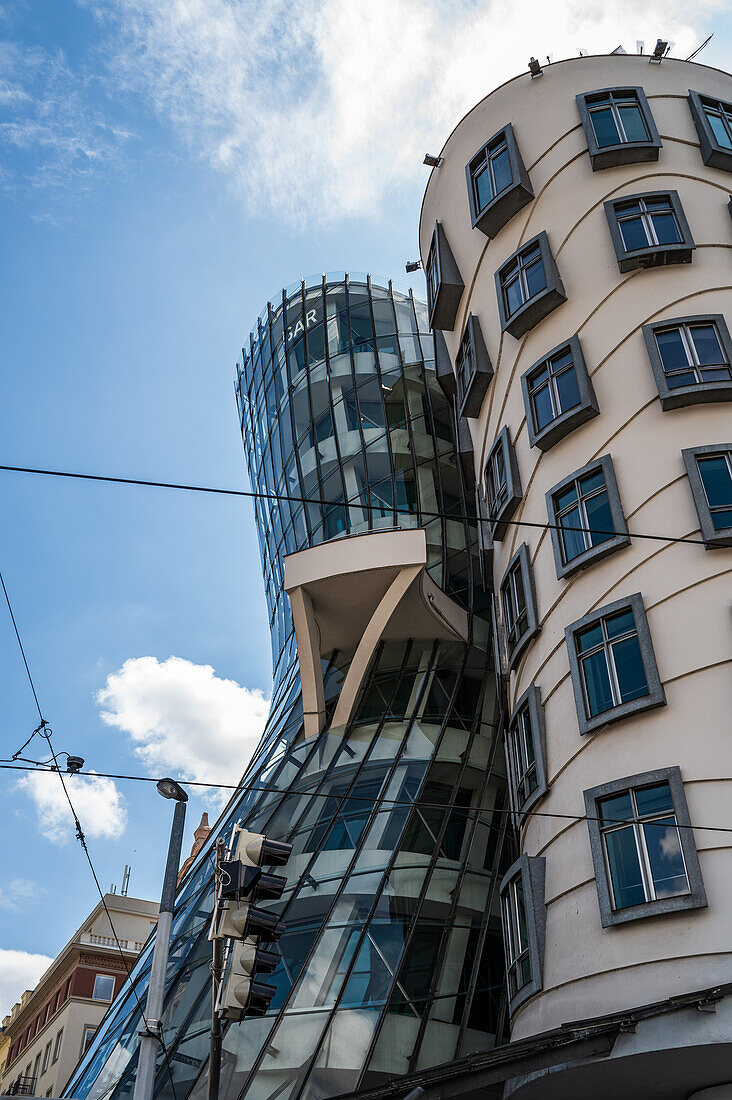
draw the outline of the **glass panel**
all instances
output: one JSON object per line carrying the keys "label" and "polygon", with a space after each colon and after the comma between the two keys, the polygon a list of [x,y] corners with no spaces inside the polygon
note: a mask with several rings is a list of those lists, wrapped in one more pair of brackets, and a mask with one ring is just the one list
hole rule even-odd
{"label": "glass panel", "polygon": [[696,325],[690,328],[690,332],[696,352],[699,363],[703,365],[721,364],[726,362],[719,343],[716,328],[712,323],[707,325]]}
{"label": "glass panel", "polygon": [[574,366],[556,375],[555,383],[557,388],[561,410],[563,412],[574,407],[580,403],[580,395]]}
{"label": "glass panel", "polygon": [[585,652],[602,642],[603,638],[601,623],[599,621],[577,633],[576,640],[577,649],[579,653]]}
{"label": "glass panel", "polygon": [[688,357],[679,327],[661,332],[656,332],[655,336],[657,345],[665,372],[688,366]]}
{"label": "glass panel", "polygon": [[619,224],[625,250],[630,251],[641,248],[647,247],[649,243],[645,227],[640,217],[634,217],[623,220]]}
{"label": "glass panel", "polygon": [[537,430],[541,430],[555,418],[554,410],[552,404],[550,390],[548,384],[533,394],[532,399]]}
{"label": "glass panel", "polygon": [[570,561],[586,549],[584,532],[579,529],[582,525],[579,509],[575,506],[560,519],[563,554],[565,562]]}
{"label": "glass panel", "polygon": [[732,477],[727,461],[723,455],[698,459],[698,467],[710,508],[723,509],[712,513],[712,520],[716,530],[732,525]]}
{"label": "glass panel", "polygon": [[510,316],[519,309],[523,302],[520,280],[516,277],[512,283],[505,287],[505,293],[507,313]]}
{"label": "glass panel", "polygon": [[653,224],[659,245],[675,244],[681,242],[681,235],[674,214],[670,212],[662,214],[658,213],[652,215]]}
{"label": "glass panel", "polygon": [[689,892],[689,884],[685,870],[679,834],[674,815],[657,821],[645,823],[643,829],[654,886],[657,898],[666,898]]}
{"label": "glass panel", "polygon": [[556,512],[560,512],[577,501],[577,487],[574,481],[571,485],[557,493],[554,498]]}
{"label": "glass panel", "polygon": [[495,185],[495,193],[499,194],[511,185],[512,180],[510,162],[508,150],[504,147],[501,151],[494,155],[491,160]]}
{"label": "glass panel", "polygon": [[674,807],[670,788],[667,782],[649,787],[638,789],[634,792],[639,816],[648,816],[667,811],[673,811]]}
{"label": "glass panel", "polygon": [[482,211],[493,198],[492,188],[489,169],[486,163],[474,179],[478,210]]}
{"label": "glass panel", "polygon": [[584,677],[586,693],[590,716],[594,716],[612,708],[614,704],[606,656],[604,649],[582,660],[582,669]]}
{"label": "glass panel", "polygon": [[580,490],[583,496],[586,496],[605,485],[604,474],[602,468],[594,471],[581,479],[580,484]]}
{"label": "glass panel", "polygon": [[614,823],[619,821],[633,819],[634,813],[630,793],[626,791],[617,795],[602,799],[598,804],[599,815],[603,823]]}
{"label": "glass panel", "polygon": [[586,501],[586,508],[588,523],[591,533],[589,538],[591,546],[596,546],[613,537],[614,531],[612,516],[607,492],[603,492]]}
{"label": "glass panel", "polygon": [[619,144],[621,139],[619,132],[610,107],[605,108],[593,110],[590,115],[598,146],[603,147]]}
{"label": "glass panel", "polygon": [[707,111],[707,116],[713,133],[715,138],[721,147],[728,149],[732,149],[732,141],[722,119],[717,115]]}
{"label": "glass panel", "polygon": [[610,616],[605,620],[606,624],[607,636],[612,639],[630,631],[635,631],[635,622],[633,610],[630,608],[614,615]]}
{"label": "glass panel", "polygon": [[614,908],[619,909],[643,903],[647,900],[642,878],[640,862],[638,855],[633,826],[629,826],[606,833],[604,837],[614,898]]}
{"label": "glass panel", "polygon": [[543,263],[540,258],[526,267],[526,279],[528,290],[528,294],[530,298],[545,289],[546,285],[546,281]]}
{"label": "glass panel", "polygon": [[612,648],[616,672],[622,701],[626,702],[648,695],[648,689],[639,642],[636,635],[613,644]]}
{"label": "glass panel", "polygon": [[643,118],[642,113],[638,104],[623,104],[618,106],[618,110],[625,133],[627,142],[643,142],[649,140],[649,136]]}

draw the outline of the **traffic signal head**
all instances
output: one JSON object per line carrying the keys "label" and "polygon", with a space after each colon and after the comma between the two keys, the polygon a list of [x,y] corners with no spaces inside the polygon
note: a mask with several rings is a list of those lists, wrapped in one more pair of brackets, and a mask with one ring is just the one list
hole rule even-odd
{"label": "traffic signal head", "polygon": [[265,1014],[276,991],[276,987],[262,982],[256,981],[254,977],[256,973],[273,973],[279,962],[279,957],[275,952],[259,946],[254,938],[249,938],[240,943],[235,943],[230,952],[228,971],[220,992],[217,1008],[226,1019],[240,1020],[244,1016],[260,1016]]}
{"label": "traffic signal head", "polygon": [[282,865],[286,863],[292,851],[292,844],[272,840],[261,834],[251,832],[239,826],[235,826],[231,844],[233,858],[238,859],[245,865],[258,866],[269,863],[277,865]]}

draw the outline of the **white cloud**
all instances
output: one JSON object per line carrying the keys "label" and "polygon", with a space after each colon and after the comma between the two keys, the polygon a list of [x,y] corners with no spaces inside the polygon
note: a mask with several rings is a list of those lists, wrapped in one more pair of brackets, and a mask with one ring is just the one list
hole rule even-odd
{"label": "white cloud", "polygon": [[[159,776],[168,772],[177,777],[205,782],[237,783],[260,738],[269,709],[269,700],[258,690],[251,690],[233,681],[216,677],[213,668],[176,657],[159,662],[154,656],[128,659],[119,671],[108,676],[105,688],[96,694],[104,722],[127,733],[135,745],[135,752],[150,773]],[[220,797],[214,794],[211,798],[221,801],[231,792],[222,792]]]}
{"label": "white cloud", "polygon": [[538,0],[338,0],[190,0],[78,0],[106,22],[112,37],[112,71],[119,86],[140,92],[196,155],[221,171],[250,208],[275,210],[280,216],[328,220],[377,212],[392,188],[421,188],[425,178],[421,163],[425,150],[437,152],[461,115],[498,84],[524,70],[530,56],[576,57],[578,47],[607,53],[621,43],[632,52],[639,37],[652,47],[659,33],[676,43],[674,55],[684,57],[701,42],[703,18],[728,6],[728,0],[660,0],[604,0],[603,4],[576,0],[554,5]]}
{"label": "white cloud", "polygon": [[[87,838],[118,839],[124,831],[128,820],[123,797],[113,781],[93,774],[88,776],[64,776],[64,781],[84,832]],[[74,820],[58,774],[40,771],[31,773],[18,780],[18,788],[26,792],[35,804],[39,830],[49,840],[57,844],[64,844],[75,835]]]}
{"label": "white cloud", "polygon": [[15,878],[5,887],[0,888],[0,909],[15,912],[20,912],[30,904],[38,900],[39,896],[47,892],[36,882],[19,878]]}
{"label": "white cloud", "polygon": [[0,948],[0,1020],[7,1015],[26,989],[33,989],[41,976],[53,961],[51,957],[41,954],[35,954],[23,951],[4,949]]}

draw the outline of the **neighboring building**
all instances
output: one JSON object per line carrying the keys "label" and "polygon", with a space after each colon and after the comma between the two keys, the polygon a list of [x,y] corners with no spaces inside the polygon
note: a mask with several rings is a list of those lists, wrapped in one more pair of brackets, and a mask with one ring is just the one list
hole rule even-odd
{"label": "neighboring building", "polygon": [[[254,502],[271,624],[275,682],[270,719],[239,794],[218,822],[178,893],[163,1031],[171,1067],[160,1059],[155,1096],[177,1100],[205,1092],[211,1010],[209,921],[213,895],[211,851],[216,836],[230,837],[234,822],[292,843],[287,890],[273,906],[287,925],[279,944],[282,963],[270,980],[278,990],[267,1015],[227,1026],[221,1072],[221,1099],[332,1096],[492,1047],[504,1038],[506,1017],[498,893],[501,872],[513,859],[505,850],[506,786],[485,595],[481,585],[471,462],[455,450],[453,409],[438,381],[425,307],[383,282],[342,273],[296,284],[264,309],[237,373],[237,393],[251,485],[265,495]],[[124,992],[65,1090],[70,1097],[115,1100],[130,1093],[137,1059],[139,1014]],[[145,997],[148,953],[134,971],[138,997]]]}
{"label": "neighboring building", "polygon": [[[25,992],[4,1023],[4,1035],[10,1043],[0,1082],[0,1094],[43,1097],[59,1095],[79,1058],[88,1047],[111,1002],[125,981],[126,969],[101,900],[41,978],[34,990]],[[158,907],[155,903],[116,894],[106,894],[104,899],[128,967],[132,967],[157,920]]]}
{"label": "neighboring building", "polygon": [[177,881],[180,884],[195,860],[201,850],[211,831],[208,819],[208,815],[205,811],[201,818],[199,825],[194,832],[194,841],[189,855],[180,868]]}
{"label": "neighboring building", "polygon": [[[520,828],[520,855],[501,887],[513,1038],[535,1058],[515,1067],[505,1096],[686,1098],[714,1085],[703,1097],[732,1096],[732,877],[730,716],[732,709],[730,582],[732,563],[732,220],[732,76],[701,65],[643,56],[582,57],[519,76],[484,98],[453,130],[427,186],[419,234],[432,315],[457,374],[458,406],[472,433],[487,547],[500,614],[513,805]],[[563,1069],[540,1072],[531,1038],[576,1021],[598,1026],[600,1016],[618,1025],[596,1058],[565,1050]]]}

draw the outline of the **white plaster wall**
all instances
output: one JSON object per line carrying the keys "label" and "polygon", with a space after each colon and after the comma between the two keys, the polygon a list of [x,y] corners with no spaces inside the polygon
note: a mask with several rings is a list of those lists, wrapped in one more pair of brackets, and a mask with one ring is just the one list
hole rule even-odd
{"label": "white plaster wall", "polygon": [[[701,537],[681,454],[683,447],[728,442],[732,434],[732,404],[718,403],[662,412],[640,327],[646,322],[697,313],[723,313],[732,326],[732,221],[727,207],[732,175],[703,165],[686,97],[690,88],[732,102],[732,76],[705,66],[629,55],[582,58],[548,67],[537,81],[524,74],[493,92],[460,122],[443,148],[444,165],[430,174],[420,225],[421,253],[425,261],[435,220],[441,221],[465,284],[454,331],[444,333],[453,362],[468,312],[478,316],[495,372],[478,420],[471,421],[478,478],[497,432],[507,423],[516,449],[524,496],[514,520],[547,521],[544,493],[563,477],[606,452],[612,455],[623,509],[631,532]],[[541,813],[584,814],[583,789],[652,768],[680,766],[693,825],[732,825],[732,550],[639,539],[566,581],[557,580],[549,532],[512,526],[493,558],[496,585],[518,545],[527,542],[533,564],[541,629],[510,676],[510,706],[532,682],[540,686],[546,717],[549,794],[535,809]],[[546,857],[547,940],[542,990],[515,1013],[512,1038],[521,1038],[574,1019],[608,1013],[732,979],[732,833],[694,831],[709,907],[602,929],[586,824],[533,816],[522,831],[522,851]],[[636,591],[642,592],[667,705],[583,737],[579,734],[563,628],[592,609]],[[691,264],[620,275],[602,203],[612,196],[666,188],[678,190],[697,247]],[[578,332],[601,413],[544,453],[529,444],[519,378],[534,362]],[[643,86],[663,142],[659,161],[592,172],[574,95],[601,87]],[[492,241],[471,228],[464,167],[479,147],[510,120],[536,196]],[[568,299],[520,340],[501,334],[493,273],[523,242],[546,229]]]}

